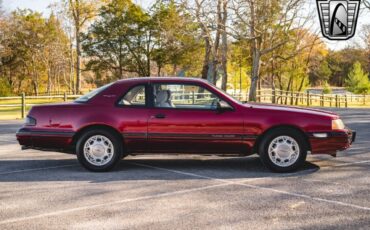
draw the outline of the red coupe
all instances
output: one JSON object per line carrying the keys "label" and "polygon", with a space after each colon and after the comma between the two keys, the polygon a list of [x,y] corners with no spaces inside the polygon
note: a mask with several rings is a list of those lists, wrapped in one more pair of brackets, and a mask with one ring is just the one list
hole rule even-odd
{"label": "red coupe", "polygon": [[189,78],[155,78],[150,77],[122,80],[106,85],[91,92],[70,103],[34,106],[28,114],[25,124],[16,134],[18,140],[23,149],[30,148],[43,150],[50,149],[76,153],[79,162],[90,171],[109,171],[124,157],[131,154],[160,153],[180,153],[236,155],[246,156],[257,153],[266,167],[274,171],[283,172],[295,170],[303,164],[308,153],[336,155],[336,151],[348,148],[355,139],[355,133],[346,127],[337,114],[313,109],[271,105],[272,104],[242,103],[215,87],[202,80]]}

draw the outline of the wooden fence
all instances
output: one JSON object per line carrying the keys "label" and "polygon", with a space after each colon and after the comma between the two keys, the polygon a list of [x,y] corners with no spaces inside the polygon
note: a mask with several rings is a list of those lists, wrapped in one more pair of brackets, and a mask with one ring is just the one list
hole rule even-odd
{"label": "wooden fence", "polygon": [[344,108],[353,107],[363,107],[370,106],[370,95],[341,94],[315,94],[307,92],[294,92],[278,90],[273,91],[270,89],[265,89],[257,91],[257,101],[262,102],[281,104],[292,105],[309,106],[332,107],[346,107]]}
{"label": "wooden fence", "polygon": [[72,100],[77,98],[81,96],[82,95],[69,95],[65,93],[62,95],[56,95],[48,96],[50,95],[34,96],[27,96],[23,93],[22,92],[21,96],[1,97],[0,98],[0,118],[2,112],[6,113],[7,109],[16,110],[20,113],[22,119],[23,118],[25,117],[27,108],[29,108],[35,105],[46,104],[57,102],[64,102]]}
{"label": "wooden fence", "polygon": [[[257,100],[258,102],[306,106],[335,107],[363,107],[370,106],[370,95],[339,94],[315,94],[307,92],[291,92],[279,90],[272,91],[271,89],[263,89],[257,91]],[[22,118],[24,118],[26,114],[26,110],[34,105],[69,101],[77,98],[82,95],[69,95],[65,93],[62,95],[57,95],[49,96],[45,95],[41,96],[27,96],[23,93],[21,96],[7,97],[0,97],[0,118],[2,111],[9,109],[15,110],[18,115]],[[242,101],[246,101],[248,93],[246,92],[241,94],[234,93],[231,95]],[[193,101],[195,97],[194,93],[187,95],[182,95],[181,98],[185,97]],[[180,95],[176,96],[174,93],[173,100],[180,98]]]}

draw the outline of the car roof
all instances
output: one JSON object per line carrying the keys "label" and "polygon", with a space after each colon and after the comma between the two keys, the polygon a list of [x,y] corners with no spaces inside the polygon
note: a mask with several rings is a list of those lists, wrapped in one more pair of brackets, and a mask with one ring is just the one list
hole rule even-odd
{"label": "car roof", "polygon": [[139,83],[154,82],[203,82],[204,84],[205,80],[200,78],[186,77],[179,77],[173,76],[175,77],[138,77],[126,79],[119,80],[115,83],[123,83],[132,82]]}

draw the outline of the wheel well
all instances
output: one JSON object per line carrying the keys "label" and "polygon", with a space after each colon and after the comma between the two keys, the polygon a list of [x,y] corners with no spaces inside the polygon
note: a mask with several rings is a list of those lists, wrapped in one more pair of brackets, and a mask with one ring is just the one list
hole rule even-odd
{"label": "wheel well", "polygon": [[276,126],[270,127],[269,129],[265,130],[262,134],[258,136],[255,143],[253,147],[253,153],[258,153],[259,146],[264,137],[270,132],[277,129],[283,128],[297,131],[297,132],[301,133],[305,140],[308,147],[309,151],[311,151],[311,146],[309,140],[309,138],[306,133],[301,130],[300,128],[290,125],[278,125]]}
{"label": "wheel well", "polygon": [[95,129],[103,129],[108,131],[115,135],[118,139],[122,141],[121,143],[123,143],[123,136],[114,128],[110,126],[106,125],[102,125],[94,124],[95,125],[90,125],[85,127],[81,129],[73,136],[72,145],[74,146],[76,145],[79,138],[84,132]]}

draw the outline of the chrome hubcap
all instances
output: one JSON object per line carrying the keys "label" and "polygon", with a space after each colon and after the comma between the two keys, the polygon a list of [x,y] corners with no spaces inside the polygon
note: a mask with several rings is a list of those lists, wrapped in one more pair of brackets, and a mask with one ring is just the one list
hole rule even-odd
{"label": "chrome hubcap", "polygon": [[100,135],[95,135],[91,137],[85,142],[84,147],[84,155],[87,161],[92,164],[96,166],[102,166],[110,162],[113,157],[114,153],[114,147],[112,143],[107,137]]}
{"label": "chrome hubcap", "polygon": [[296,140],[291,137],[287,136],[279,136],[272,140],[269,146],[268,151],[269,157],[274,164],[283,167],[287,167],[293,165],[297,160],[299,156],[300,152],[299,146]]}

